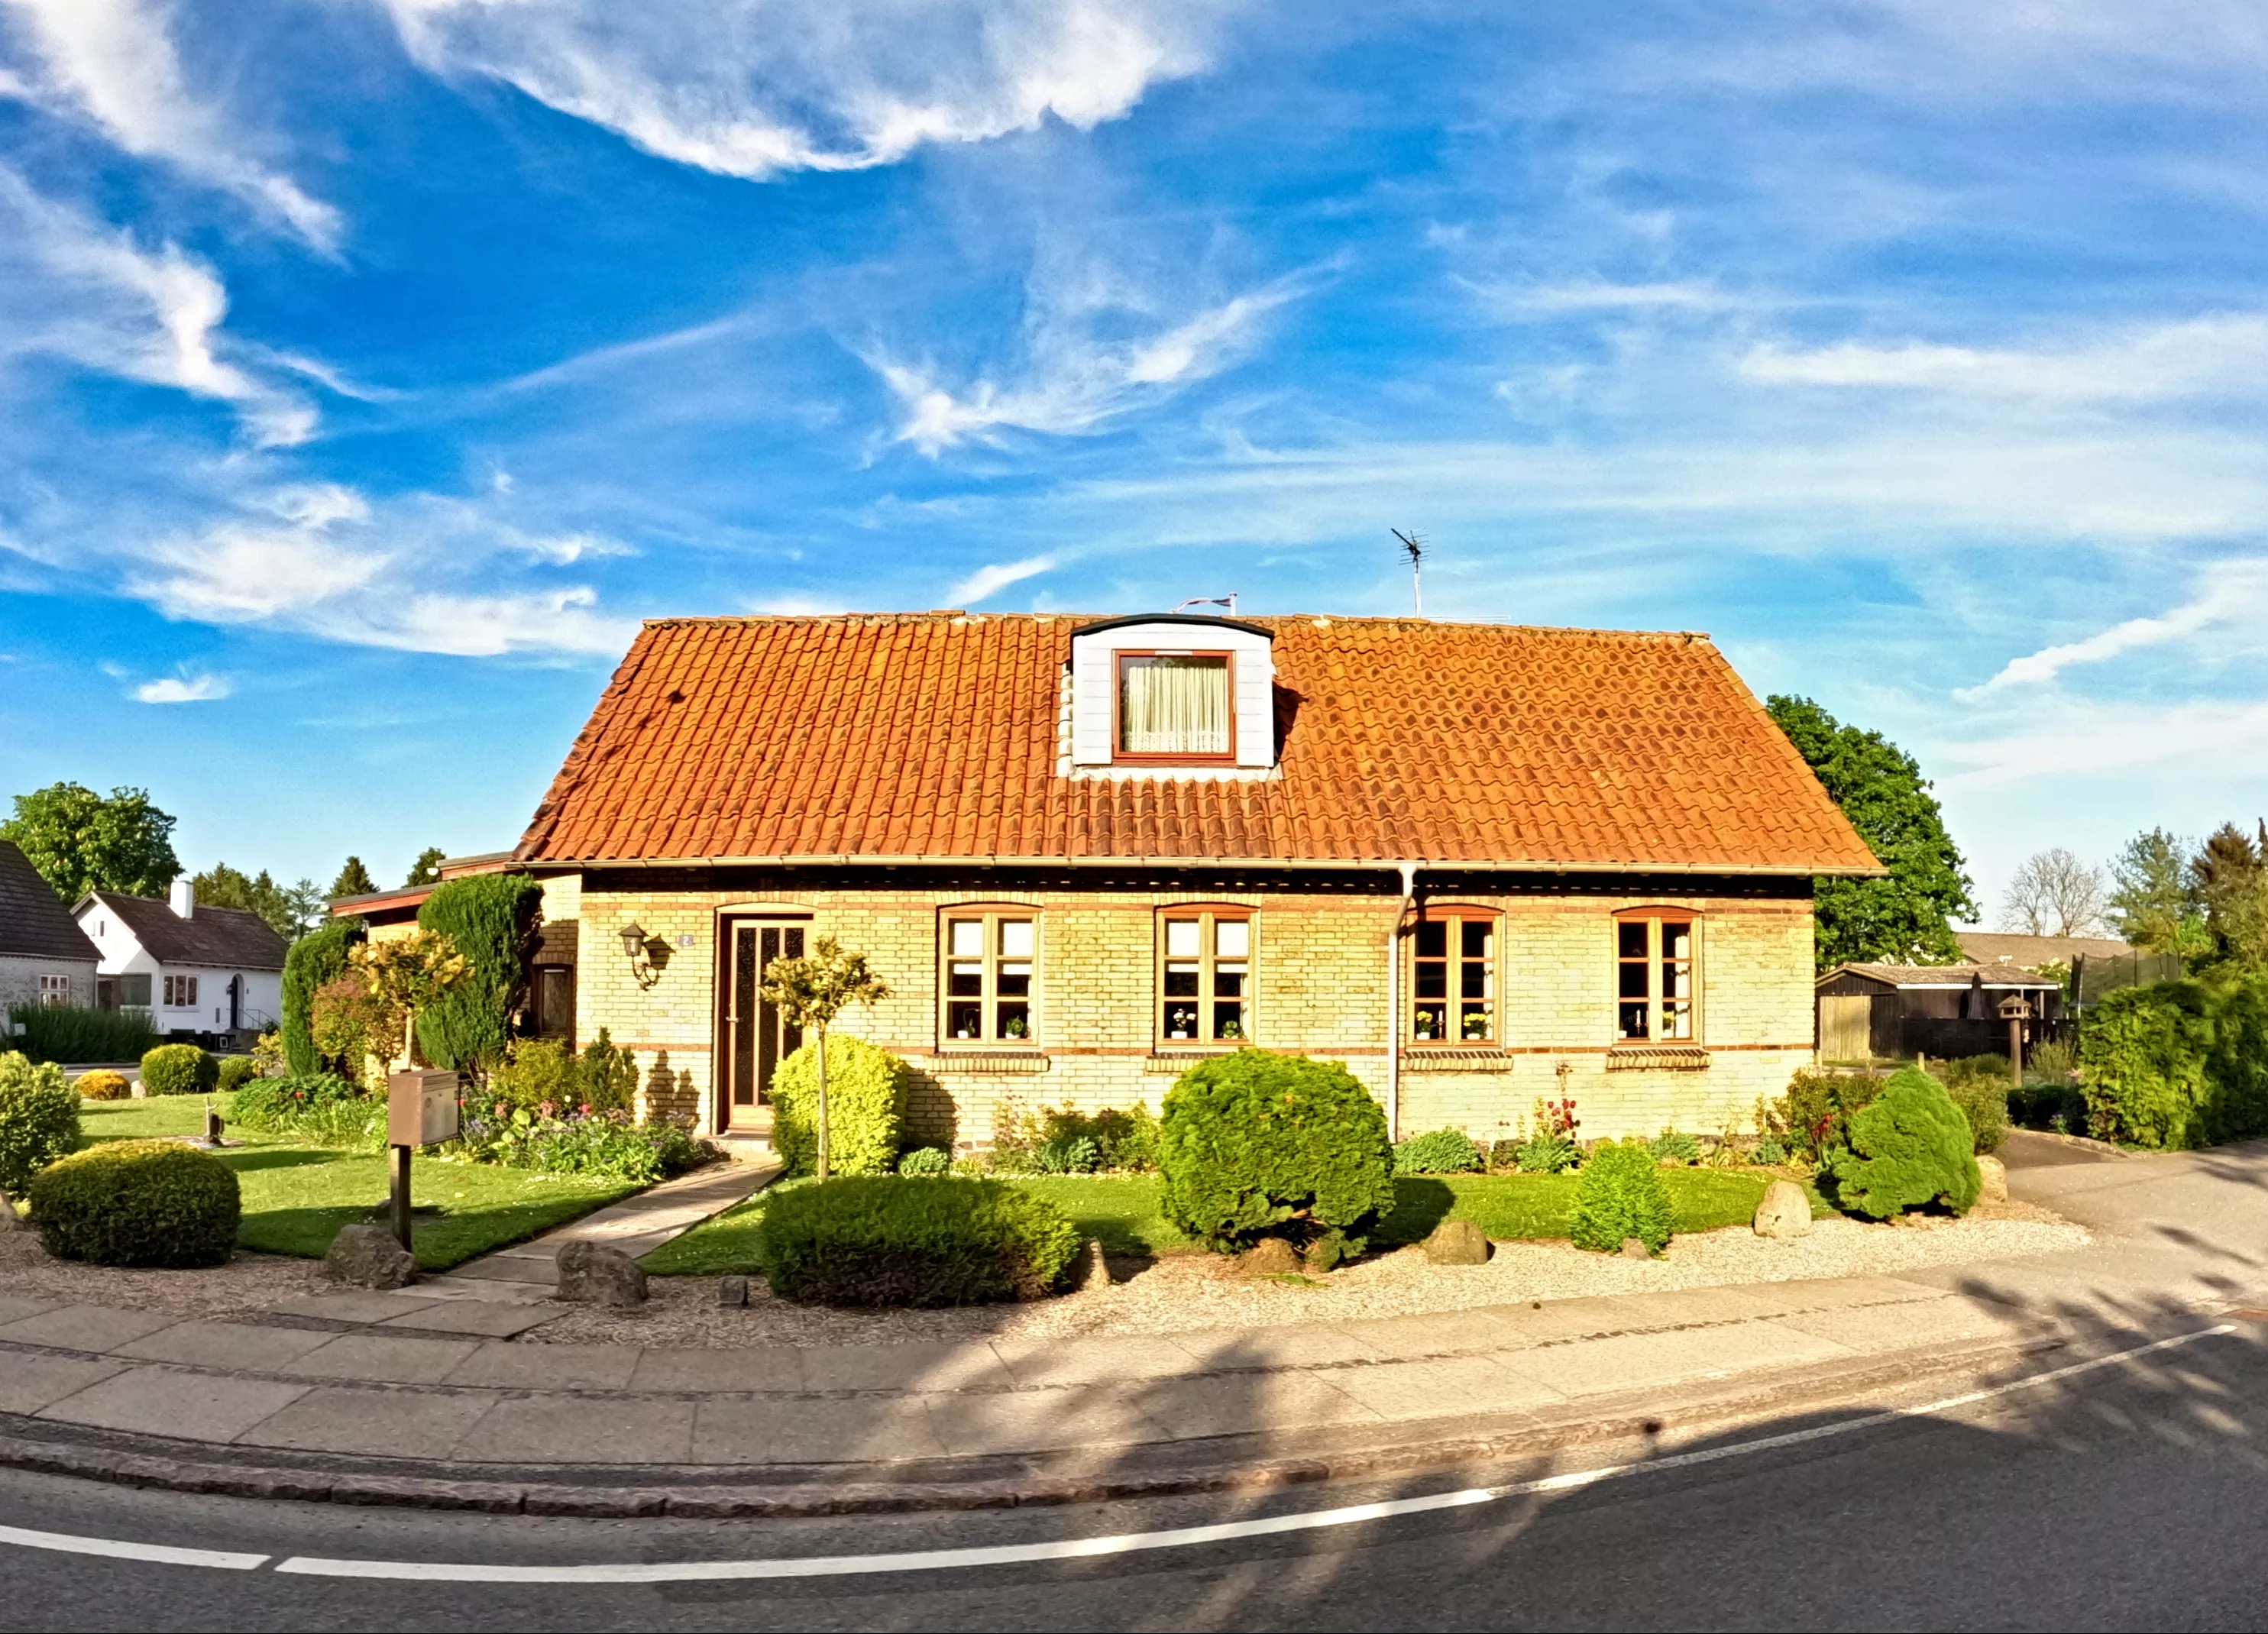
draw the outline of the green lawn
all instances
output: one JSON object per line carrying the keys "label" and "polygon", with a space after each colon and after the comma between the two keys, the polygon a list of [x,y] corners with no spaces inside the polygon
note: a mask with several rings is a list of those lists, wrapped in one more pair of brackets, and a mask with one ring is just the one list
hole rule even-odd
{"label": "green lawn", "polygon": [[[1373,1237],[1376,1246],[1390,1248],[1421,1240],[1446,1218],[1470,1219],[1494,1240],[1565,1238],[1578,1177],[1569,1174],[1405,1178],[1395,1181],[1397,1205]],[[1158,1213],[1159,1181],[1153,1176],[1014,1178],[1010,1182],[1055,1202],[1069,1214],[1083,1236],[1097,1238],[1109,1255],[1140,1255],[1188,1249],[1192,1243]],[[740,1274],[757,1270],[756,1238],[765,1193],[680,1237],[646,1259],[645,1269],[657,1275]],[[1749,1222],[1773,1174],[1757,1170],[1663,1170],[1679,1233],[1705,1231]],[[1835,1212],[1807,1185],[1815,1217]]]}
{"label": "green lawn", "polygon": [[[238,1240],[244,1248],[264,1252],[320,1259],[341,1226],[372,1218],[390,1196],[389,1159],[382,1155],[342,1152],[301,1145],[231,1127],[227,1137],[246,1143],[214,1154],[237,1173],[245,1209]],[[527,1239],[639,1189],[629,1182],[544,1174],[500,1167],[420,1158],[413,1166],[413,1203],[442,1211],[413,1224],[414,1250],[422,1269],[442,1271],[490,1250]],[[82,1130],[89,1142],[202,1133],[204,1102],[200,1095],[109,1102],[82,1102]]]}

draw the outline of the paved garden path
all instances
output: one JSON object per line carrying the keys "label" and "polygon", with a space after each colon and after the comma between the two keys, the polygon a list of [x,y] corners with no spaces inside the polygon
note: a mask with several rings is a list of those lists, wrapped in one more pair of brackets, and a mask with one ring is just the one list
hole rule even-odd
{"label": "paved garden path", "polygon": [[[445,1298],[526,1305],[550,1300],[556,1286],[556,1255],[570,1241],[597,1241],[640,1259],[706,1219],[744,1200],[780,1174],[778,1163],[761,1166],[738,1161],[714,1165],[652,1188],[532,1240],[474,1259],[445,1274],[425,1277],[403,1295],[423,1299]],[[559,1314],[559,1306],[549,1304],[515,1332]]]}

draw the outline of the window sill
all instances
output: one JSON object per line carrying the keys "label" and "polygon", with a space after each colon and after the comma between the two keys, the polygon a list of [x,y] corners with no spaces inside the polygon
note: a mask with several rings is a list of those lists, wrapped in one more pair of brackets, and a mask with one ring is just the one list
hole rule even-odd
{"label": "window sill", "polygon": [[1040,1073],[1051,1070],[1050,1057],[1039,1048],[946,1048],[936,1049],[927,1060],[932,1072],[1005,1073]]}
{"label": "window sill", "polygon": [[1170,1042],[1155,1048],[1145,1062],[1145,1071],[1178,1073],[1195,1063],[1233,1054],[1248,1046],[1244,1041],[1210,1042],[1198,1041]]}
{"label": "window sill", "polygon": [[1514,1059],[1495,1044],[1452,1045],[1415,1041],[1403,1049],[1402,1070],[1405,1071],[1512,1071]]}
{"label": "window sill", "polygon": [[1683,1071],[1706,1070],[1712,1062],[1707,1049],[1694,1044],[1616,1044],[1609,1049],[1605,1067],[1608,1071],[1653,1070]]}

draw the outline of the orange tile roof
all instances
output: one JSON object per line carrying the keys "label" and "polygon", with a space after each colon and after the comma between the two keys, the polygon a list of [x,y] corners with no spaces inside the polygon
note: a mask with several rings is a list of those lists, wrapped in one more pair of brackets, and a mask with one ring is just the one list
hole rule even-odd
{"label": "orange tile roof", "polygon": [[1874,857],[1716,648],[1705,637],[1313,616],[1243,619],[1274,634],[1281,776],[1261,781],[1071,779],[1057,770],[1062,676],[1081,616],[903,615],[659,620],[646,623],[578,737],[518,849],[521,860],[1211,860],[1300,865],[1400,861],[1555,868],[1816,872],[1877,871]]}

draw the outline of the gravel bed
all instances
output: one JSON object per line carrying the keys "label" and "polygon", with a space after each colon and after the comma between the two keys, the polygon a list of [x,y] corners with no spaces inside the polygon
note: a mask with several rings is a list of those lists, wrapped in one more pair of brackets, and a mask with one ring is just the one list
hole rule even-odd
{"label": "gravel bed", "polygon": [[239,1252],[225,1265],[202,1270],[124,1270],[92,1266],[55,1259],[47,1254],[34,1233],[0,1228],[0,1294],[97,1304],[210,1319],[254,1316],[322,1285],[317,1262],[298,1258]]}
{"label": "gravel bed", "polygon": [[2043,1209],[2011,1203],[1956,1219],[1914,1218],[1894,1226],[1835,1218],[1817,1220],[1805,1238],[1785,1242],[1758,1238],[1745,1226],[1675,1238],[1662,1258],[1648,1262],[1583,1252],[1564,1242],[1499,1243],[1486,1266],[1434,1267],[1415,1246],[1367,1259],[1305,1286],[1241,1277],[1226,1258],[1195,1253],[1167,1254],[1153,1261],[1113,1261],[1114,1275],[1124,1279],[1105,1294],[1075,1296],[1034,1304],[921,1311],[861,1312],[800,1306],[775,1298],[755,1278],[746,1308],[720,1307],[716,1277],[652,1278],[649,1303],[628,1313],[579,1306],[523,1337],[522,1343],[625,1343],[688,1348],[905,1343],[1155,1333],[1411,1315],[1524,1301],[1877,1274],[2063,1252],[2088,1245],[2091,1234]]}

